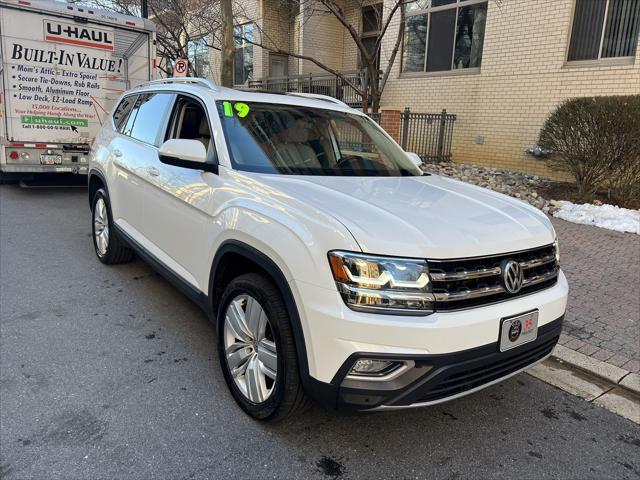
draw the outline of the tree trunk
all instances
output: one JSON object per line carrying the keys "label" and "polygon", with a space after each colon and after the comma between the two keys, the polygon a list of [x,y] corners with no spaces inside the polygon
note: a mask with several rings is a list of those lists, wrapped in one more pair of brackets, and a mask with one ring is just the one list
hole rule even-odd
{"label": "tree trunk", "polygon": [[229,87],[233,87],[233,64],[235,51],[233,37],[233,32],[234,28],[233,21],[232,0],[221,0],[221,9],[223,25],[223,34],[221,56],[221,64],[220,81],[223,86]]}

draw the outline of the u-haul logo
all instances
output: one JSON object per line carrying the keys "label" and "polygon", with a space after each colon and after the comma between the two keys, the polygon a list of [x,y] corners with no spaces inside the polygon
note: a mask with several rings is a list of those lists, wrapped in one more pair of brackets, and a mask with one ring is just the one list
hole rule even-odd
{"label": "u-haul logo", "polygon": [[87,26],[62,22],[48,20],[44,20],[44,37],[46,41],[50,41],[83,47],[94,48],[113,51],[114,47],[113,40],[113,32],[109,30],[105,30]]}

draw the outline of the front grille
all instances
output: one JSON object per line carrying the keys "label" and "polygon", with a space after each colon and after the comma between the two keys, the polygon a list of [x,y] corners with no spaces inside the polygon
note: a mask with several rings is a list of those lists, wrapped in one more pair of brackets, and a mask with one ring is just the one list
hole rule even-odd
{"label": "front grille", "polygon": [[416,402],[429,402],[453,396],[473,389],[512,374],[544,358],[551,353],[558,340],[557,335],[555,337],[517,355],[511,357],[507,360],[497,358],[494,362],[474,368],[465,369],[439,379],[438,383],[423,396],[419,398]]}
{"label": "front grille", "polygon": [[[548,245],[540,248],[491,256],[462,259],[440,260],[428,260],[429,269],[435,301],[435,308],[439,311],[447,311],[468,308],[503,301],[545,289],[555,284],[558,276],[558,267],[554,245]],[[505,289],[502,279],[501,263],[506,260],[513,260],[519,263],[524,275],[523,286],[519,292],[512,294]]]}

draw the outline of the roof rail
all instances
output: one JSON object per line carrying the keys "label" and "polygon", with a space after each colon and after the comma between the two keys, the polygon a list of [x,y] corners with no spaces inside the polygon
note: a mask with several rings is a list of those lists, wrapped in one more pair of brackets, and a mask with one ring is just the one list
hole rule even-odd
{"label": "roof rail", "polygon": [[202,86],[210,89],[214,91],[219,91],[219,87],[215,83],[210,80],[196,77],[171,77],[173,78],[168,78],[149,81],[136,86],[135,88],[140,88],[154,85],[187,84],[192,84]]}
{"label": "roof rail", "polygon": [[309,93],[293,92],[288,92],[287,95],[296,96],[305,98],[316,99],[326,101],[332,103],[348,108],[351,108],[347,104],[333,97],[326,95]]}

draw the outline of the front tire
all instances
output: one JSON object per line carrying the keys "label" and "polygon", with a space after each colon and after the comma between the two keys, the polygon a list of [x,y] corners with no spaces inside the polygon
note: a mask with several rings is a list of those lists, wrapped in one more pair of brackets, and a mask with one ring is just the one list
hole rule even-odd
{"label": "front tire", "polygon": [[133,251],[127,247],[114,228],[112,218],[111,210],[108,198],[104,189],[100,188],[95,193],[92,202],[92,235],[94,247],[97,256],[100,261],[105,264],[116,264],[129,262],[133,257]]}
{"label": "front tire", "polygon": [[269,277],[257,273],[240,275],[226,287],[221,299],[217,322],[218,348],[221,365],[226,382],[235,400],[244,411],[255,419],[266,421],[275,421],[283,419],[292,414],[304,404],[304,394],[300,379],[295,345],[288,312],[278,288]]}

